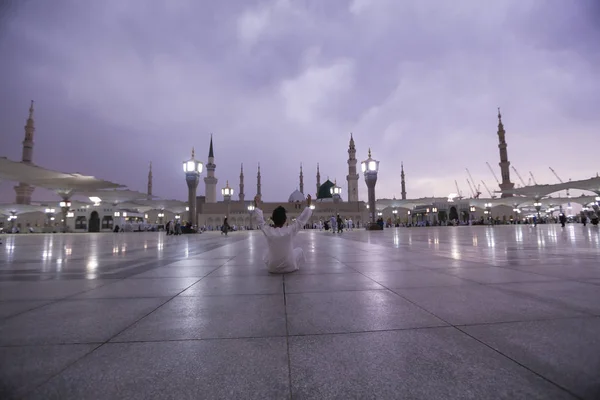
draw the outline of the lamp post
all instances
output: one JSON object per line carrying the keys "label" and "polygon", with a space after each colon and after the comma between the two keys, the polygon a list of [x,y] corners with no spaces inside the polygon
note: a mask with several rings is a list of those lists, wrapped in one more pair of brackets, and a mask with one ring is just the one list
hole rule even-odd
{"label": "lamp post", "polygon": [[542,203],[540,202],[536,202],[535,201],[534,206],[537,212],[537,216],[539,220],[540,218],[540,213],[542,205]]}
{"label": "lamp post", "polygon": [[366,184],[368,188],[368,199],[370,219],[371,221],[367,226],[367,230],[382,230],[382,227],[375,222],[375,214],[376,210],[375,203],[375,189],[379,167],[379,161],[375,160],[371,158],[371,151],[369,148],[368,157],[366,160],[361,163],[361,168],[364,175]]}
{"label": "lamp post", "polygon": [[334,211],[336,218],[338,214],[338,204],[340,200],[341,196],[342,188],[338,186],[337,187],[337,182],[335,179],[334,184],[334,186],[330,188],[330,192],[332,195],[335,210]]}
{"label": "lamp post", "polygon": [[394,226],[398,225],[397,214],[398,214],[398,210],[396,209],[395,208],[392,212],[394,216]]}
{"label": "lamp post", "polygon": [[492,215],[491,211],[492,207],[492,203],[485,203],[484,205],[485,209],[484,213],[487,215],[489,225],[490,224],[492,224]]}
{"label": "lamp post", "polygon": [[412,226],[413,220],[413,218],[411,214],[412,214],[410,209],[409,211],[408,209],[407,214],[407,224],[409,224],[409,217],[410,219],[410,226]]}
{"label": "lamp post", "polygon": [[190,224],[194,230],[197,225],[196,200],[196,192],[199,181],[199,177],[203,169],[203,163],[195,159],[195,153],[193,148],[192,150],[191,159],[183,162],[183,169],[185,173],[185,177],[188,188],[188,203]]}
{"label": "lamp post", "polygon": [[224,200],[227,204],[227,213],[226,217],[229,218],[230,208],[230,201],[234,191],[232,188],[230,188],[227,181],[225,187],[221,189]]}
{"label": "lamp post", "polygon": [[68,229],[67,222],[67,217],[71,206],[71,202],[67,200],[64,200],[59,203],[59,205],[61,208],[63,220],[63,233],[66,233]]}
{"label": "lamp post", "polygon": [[47,217],[47,226],[49,227],[53,226],[52,225],[53,216],[56,211],[54,208],[46,208],[45,211],[45,213]]}
{"label": "lamp post", "polygon": [[432,216],[434,220],[433,222],[436,223],[438,222],[438,218],[437,214],[438,212],[438,208],[434,206],[431,211],[432,211]]}
{"label": "lamp post", "polygon": [[11,232],[14,232],[15,225],[17,217],[16,212],[14,211],[10,211],[11,215],[8,218],[9,221],[11,221]]}
{"label": "lamp post", "polygon": [[164,212],[162,209],[158,214],[159,224],[162,225],[164,224]]}
{"label": "lamp post", "polygon": [[250,224],[249,229],[251,230],[253,229],[252,226],[253,211],[255,210],[255,206],[253,204],[249,204],[247,207],[248,210],[250,214]]}
{"label": "lamp post", "polygon": [[476,210],[476,208],[475,206],[471,206],[469,207],[470,215],[470,219],[469,224],[471,225],[474,218],[474,214]]}

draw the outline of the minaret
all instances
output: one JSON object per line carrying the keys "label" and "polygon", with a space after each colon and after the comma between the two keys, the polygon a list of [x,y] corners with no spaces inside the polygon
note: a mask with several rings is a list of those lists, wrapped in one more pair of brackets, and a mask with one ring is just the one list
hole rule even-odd
{"label": "minaret", "polygon": [[[509,170],[510,162],[508,161],[507,150],[507,144],[505,138],[505,132],[503,124],[501,118],[500,108],[498,108],[498,132],[497,132],[499,140],[500,163],[499,164],[501,171],[502,182],[499,186],[502,191],[509,190],[514,188],[514,184],[510,180],[510,174]],[[513,196],[513,193],[502,193],[501,197],[504,198]]]}
{"label": "minaret", "polygon": [[317,180],[316,186],[317,186],[316,190],[317,196],[321,185],[320,176],[319,163],[317,163],[317,167],[316,182]]}
{"label": "minaret", "polygon": [[304,188],[303,175],[302,164],[300,164],[300,168],[299,183],[299,189],[302,194],[304,194]]}
{"label": "minaret", "polygon": [[260,162],[258,165],[257,182],[257,196],[262,196],[261,189],[261,177],[260,166]]}
{"label": "minaret", "polygon": [[153,178],[152,171],[152,162],[150,162],[149,167],[148,177],[147,188],[147,198],[150,199],[152,198],[152,182]]}
{"label": "minaret", "polygon": [[240,179],[239,188],[239,201],[243,203],[244,201],[245,196],[244,191],[244,181],[243,166],[243,162],[241,165]]}
{"label": "minaret", "polygon": [[401,162],[401,199],[404,200],[406,199],[406,192],[405,179],[405,175],[403,167],[403,162]]}
{"label": "minaret", "polygon": [[[28,164],[32,164],[33,155],[34,135],[35,129],[33,117],[34,109],[34,101],[32,100],[30,105],[28,118],[25,127],[25,137],[23,142],[22,157],[22,162]],[[19,185],[14,187],[16,194],[16,198],[15,202],[18,204],[30,204],[32,194],[35,188],[25,183],[20,182]]]}
{"label": "minaret", "polygon": [[214,156],[212,135],[211,133],[210,147],[209,149],[208,162],[206,165],[207,175],[204,179],[205,185],[205,193],[206,203],[217,203],[217,189],[216,187],[218,180],[215,176],[216,165],[214,162]]}
{"label": "minaret", "polygon": [[348,163],[348,173],[347,177],[348,191],[348,202],[358,202],[358,184],[359,176],[356,170],[357,161],[356,157],[356,153],[355,144],[352,133],[351,135],[348,152],[349,156]]}

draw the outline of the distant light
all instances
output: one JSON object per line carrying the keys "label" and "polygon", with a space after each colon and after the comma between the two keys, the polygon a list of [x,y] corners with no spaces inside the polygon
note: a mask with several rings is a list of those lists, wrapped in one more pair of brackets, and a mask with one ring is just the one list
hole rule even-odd
{"label": "distant light", "polygon": [[90,196],[89,199],[91,201],[96,205],[101,203],[102,199],[96,196]]}

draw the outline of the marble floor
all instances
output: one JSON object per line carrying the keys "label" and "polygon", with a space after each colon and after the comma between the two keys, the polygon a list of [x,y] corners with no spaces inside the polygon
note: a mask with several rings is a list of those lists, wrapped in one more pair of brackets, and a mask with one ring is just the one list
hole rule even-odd
{"label": "marble floor", "polygon": [[600,234],[597,227],[542,225],[485,227],[399,228],[377,232],[355,231],[338,235],[316,231],[302,231],[295,242],[305,250],[307,260],[299,272],[284,276],[270,276],[260,263],[265,246],[260,232],[237,232],[225,237],[216,233],[167,237],[160,233],[19,235],[4,235],[0,247],[0,398],[55,399],[453,399],[600,399]]}

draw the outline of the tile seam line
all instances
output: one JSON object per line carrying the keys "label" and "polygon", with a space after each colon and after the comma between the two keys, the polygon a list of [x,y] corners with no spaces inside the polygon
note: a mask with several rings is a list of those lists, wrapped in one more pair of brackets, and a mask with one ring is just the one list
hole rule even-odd
{"label": "tile seam line", "polygon": [[568,389],[557,383],[553,381],[541,374],[528,367],[515,359],[486,343],[457,326],[452,326],[456,329],[471,338],[482,344],[498,354],[513,362],[518,365],[547,382],[553,385],[567,393],[575,398],[580,400],[584,400],[584,398],[572,392]]}
{"label": "tile seam line", "polygon": [[290,400],[293,399],[292,379],[291,360],[290,348],[289,339],[289,330],[288,321],[287,304],[286,289],[285,280],[286,276],[284,273],[282,277],[283,293],[284,310],[285,320],[285,330],[286,352],[287,356],[288,378],[289,396]]}
{"label": "tile seam line", "polygon": [[[543,319],[523,320],[506,321],[485,323],[465,324],[458,324],[454,325],[450,324],[412,327],[390,329],[338,332],[302,333],[287,335],[291,338],[355,335],[378,333],[429,330],[457,328],[462,331],[460,328],[501,325],[506,324],[515,324],[533,322],[541,322],[556,321],[576,319],[595,319],[600,318],[600,316],[583,316],[581,317],[563,317]],[[267,335],[265,336],[216,337],[194,338],[170,339],[142,340],[128,340],[104,342],[82,342],[60,343],[9,344],[5,345],[0,345],[0,348],[24,348],[31,347],[64,346],[99,345],[104,344],[110,345],[117,344],[163,343],[213,341],[252,340],[285,338],[285,335]]]}

